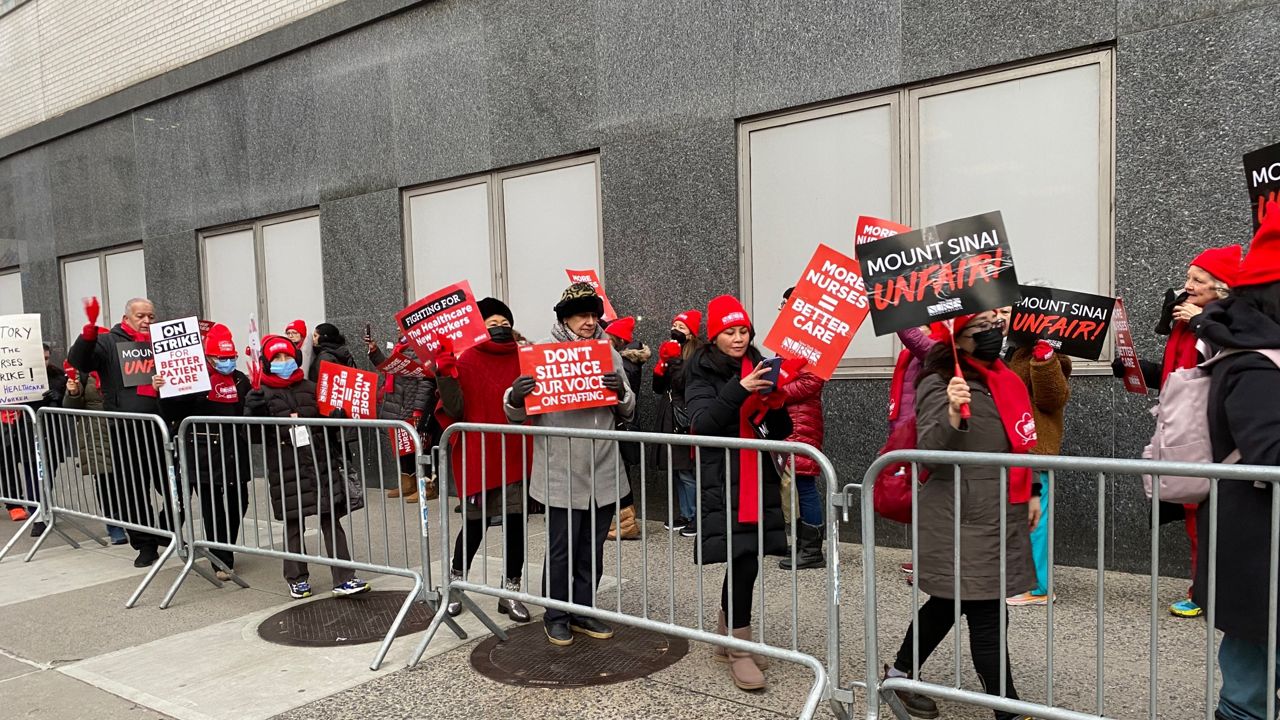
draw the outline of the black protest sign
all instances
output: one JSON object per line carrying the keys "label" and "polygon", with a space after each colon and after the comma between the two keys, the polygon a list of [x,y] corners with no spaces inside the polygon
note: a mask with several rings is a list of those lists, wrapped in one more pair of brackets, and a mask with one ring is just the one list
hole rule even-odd
{"label": "black protest sign", "polygon": [[129,388],[151,384],[155,371],[155,365],[151,343],[124,342],[115,344],[119,357],[123,387]]}
{"label": "black protest sign", "polygon": [[876,334],[881,335],[953,317],[1011,305],[1020,298],[1014,263],[1001,214],[996,211],[915,230],[860,245],[855,248],[871,298],[871,314]]}
{"label": "black protest sign", "polygon": [[1013,306],[1008,339],[1016,346],[1027,347],[1042,339],[1063,354],[1089,360],[1097,360],[1101,354],[1115,305],[1115,298],[1046,287],[1021,286],[1022,300]]}
{"label": "black protest sign", "polygon": [[1255,234],[1260,227],[1262,213],[1268,200],[1280,200],[1280,142],[1251,152],[1244,155],[1243,161],[1251,207],[1250,213]]}

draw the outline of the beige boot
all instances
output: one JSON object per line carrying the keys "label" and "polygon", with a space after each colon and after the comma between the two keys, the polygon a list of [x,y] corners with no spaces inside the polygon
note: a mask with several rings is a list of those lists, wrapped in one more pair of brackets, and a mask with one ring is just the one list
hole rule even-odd
{"label": "beige boot", "polygon": [[[722,663],[730,663],[731,659],[726,648],[722,646],[713,646],[713,659]],[[766,657],[756,654],[750,654],[757,667],[762,671],[768,669],[769,665],[769,661]],[[720,610],[718,618],[717,634],[722,635],[728,634],[726,619],[724,612]]]}
{"label": "beige boot", "polygon": [[413,474],[401,474],[400,479],[401,479],[399,496],[402,496],[406,503],[419,503],[419,497],[416,478]]}
{"label": "beige boot", "polygon": [[[766,685],[765,677],[762,670],[757,666],[752,653],[729,650],[728,655],[730,662],[729,671],[735,685],[740,689],[748,691],[763,689]],[[733,629],[732,636],[740,640],[752,641],[752,631],[750,627]]]}

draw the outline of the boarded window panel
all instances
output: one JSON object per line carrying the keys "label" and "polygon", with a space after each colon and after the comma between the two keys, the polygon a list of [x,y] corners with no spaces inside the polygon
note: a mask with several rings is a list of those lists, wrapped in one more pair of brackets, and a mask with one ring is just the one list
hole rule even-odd
{"label": "boarded window panel", "polygon": [[[247,346],[250,314],[258,314],[259,303],[253,229],[203,237],[204,259],[204,284],[206,301],[203,311],[204,319],[224,324],[231,330],[234,338],[241,347]],[[242,369],[244,360],[242,352],[241,363]]]}
{"label": "boarded window panel", "polygon": [[1093,64],[919,99],[919,204],[922,224],[926,225],[994,210],[1001,210],[1021,281],[1044,279],[1056,287],[1108,295],[1100,226],[1100,127],[1101,65]]}
{"label": "boarded window panel", "polygon": [[464,279],[468,281],[479,299],[493,294],[492,254],[490,244],[489,182],[480,183],[411,197],[409,201],[411,236],[413,293],[416,299],[436,290]]}
{"label": "boarded window panel", "polygon": [[22,314],[24,310],[21,282],[21,275],[18,271],[0,275],[0,315]]}
{"label": "boarded window panel", "polygon": [[[777,317],[783,291],[795,284],[819,242],[852,256],[856,220],[859,215],[893,218],[893,132],[894,115],[889,105],[883,105],[755,131],[750,134],[750,175],[752,315],[760,335],[765,335]],[[893,352],[892,336],[876,337],[868,320],[855,336],[844,357],[856,359],[888,358]]]}
{"label": "boarded window panel", "polygon": [[85,318],[82,302],[84,298],[97,297],[103,305],[99,320],[100,325],[110,326],[119,321],[123,314],[124,307],[114,308],[109,305],[103,295],[100,260],[98,256],[63,262],[63,295],[66,324],[67,338],[73,338],[79,335],[85,323]]}
{"label": "boarded window panel", "polygon": [[264,332],[283,334],[285,325],[296,319],[304,319],[309,331],[325,320],[324,288],[319,217],[308,217],[300,219],[267,225],[262,228],[263,271],[265,275],[266,301]]}
{"label": "boarded window panel", "polygon": [[[599,194],[595,162],[503,179],[503,190],[508,296],[519,328],[532,337],[543,338],[555,320],[553,308],[568,283],[566,269],[601,268],[599,222]],[[601,272],[606,291],[609,285],[608,272]],[[628,314],[627,308],[616,308],[619,313]]]}
{"label": "boarded window panel", "polygon": [[[132,298],[148,298],[143,249],[136,249],[128,251],[108,254],[104,258],[107,280],[106,292],[108,299],[107,307],[122,317],[127,303]],[[158,319],[164,319],[163,309],[157,308]]]}

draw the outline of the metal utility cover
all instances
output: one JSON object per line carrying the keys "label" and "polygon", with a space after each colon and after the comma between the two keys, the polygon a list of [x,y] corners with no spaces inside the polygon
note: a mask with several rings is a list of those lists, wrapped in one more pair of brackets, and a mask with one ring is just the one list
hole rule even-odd
{"label": "metal utility cover", "polygon": [[[268,618],[259,625],[258,632],[263,639],[276,644],[292,646],[324,647],[356,645],[382,640],[405,599],[405,592],[387,591],[372,591],[361,595],[320,599],[295,605]],[[412,605],[407,617],[398,630],[397,637],[425,630],[433,617],[426,603],[418,602]]]}
{"label": "metal utility cover", "polygon": [[626,626],[617,626],[615,636],[608,640],[599,640],[575,633],[573,645],[566,647],[553,646],[546,638],[542,623],[537,622],[508,629],[508,640],[503,643],[493,636],[478,644],[471,654],[471,664],[482,675],[498,682],[522,687],[569,688],[610,684],[642,678],[673,664],[686,655],[689,649],[687,641]]}

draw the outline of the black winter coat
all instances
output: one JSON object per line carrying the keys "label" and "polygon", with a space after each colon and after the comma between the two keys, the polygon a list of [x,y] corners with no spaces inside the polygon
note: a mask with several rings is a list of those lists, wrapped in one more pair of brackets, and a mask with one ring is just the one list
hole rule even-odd
{"label": "black winter coat", "polygon": [[[1271,539],[1271,505],[1275,484],[1258,487],[1253,482],[1221,480],[1218,484],[1216,628],[1228,635],[1258,643],[1266,642],[1269,596],[1269,570]],[[1240,450],[1242,465],[1280,466],[1280,370],[1267,358],[1256,353],[1243,353],[1220,360],[1212,366],[1208,424],[1215,462],[1220,462],[1235,449]],[[1200,327],[1201,337],[1218,347],[1228,349],[1280,349],[1280,323],[1251,306],[1247,300],[1236,297],[1208,307]],[[1207,606],[1209,502],[1201,503],[1197,512],[1201,535],[1193,597],[1200,606]]]}
{"label": "black winter coat", "polygon": [[133,342],[118,323],[109,333],[99,334],[95,342],[91,343],[78,336],[68,352],[68,360],[72,366],[86,375],[91,372],[99,372],[105,411],[111,411],[159,414],[158,398],[139,395],[136,387],[124,388],[122,370],[117,344]]}
{"label": "black winter coat", "polygon": [[[191,468],[193,487],[199,492],[199,486],[215,486],[236,483],[247,485],[252,479],[250,437],[248,426],[231,424],[197,424],[188,429],[185,445],[188,458],[187,467]],[[239,400],[233,403],[210,401],[208,392],[185,395],[160,400],[161,415],[170,427],[171,434],[175,437],[183,420],[189,417],[204,416],[238,417],[245,415],[245,400],[252,388],[249,378],[237,369],[233,375]],[[253,434],[255,440],[261,437],[260,431]]]}
{"label": "black winter coat", "polygon": [[[663,375],[653,374],[652,379],[652,389],[658,396],[656,410],[656,432],[662,433],[677,434],[674,416],[675,408],[687,409],[685,398],[686,381],[685,364],[682,357],[677,357],[668,361]],[[691,471],[695,469],[693,448],[680,446],[671,446],[671,471]],[[650,454],[649,464],[654,467],[663,468],[667,467],[667,446],[652,444],[648,446]]]}
{"label": "black winter coat", "polygon": [[[437,386],[434,378],[414,378],[397,375],[393,380],[392,391],[381,394],[378,414],[381,419],[409,421],[416,412],[422,419],[422,423],[433,416],[437,400]],[[369,359],[375,368],[387,359],[381,348],[375,348],[369,355]],[[406,356],[416,358],[412,350],[408,349],[404,351]]]}
{"label": "black winter coat", "polygon": [[358,367],[355,358],[347,346],[342,344],[323,342],[313,345],[311,357],[306,377],[312,382],[317,382],[319,377],[319,367],[321,362],[325,361],[348,367]]}
{"label": "black winter coat", "polygon": [[[278,439],[274,428],[267,428],[264,443],[272,508],[275,519],[280,520],[319,515],[328,518],[331,507],[336,509],[335,518],[348,514],[346,487],[341,464],[345,451],[342,444],[319,428],[312,428],[309,446],[294,447],[291,433],[287,427],[279,427]],[[263,406],[251,400],[246,404],[246,413],[259,416],[288,417],[295,412],[302,419],[321,417],[317,404],[315,384],[306,379],[284,388],[274,388],[264,385],[261,389]]]}
{"label": "black winter coat", "polygon": [[[736,361],[725,363],[726,357],[713,347],[703,347],[690,358],[686,379],[685,396],[691,416],[694,435],[739,437],[740,410],[750,395],[740,384],[740,372],[729,365],[737,365]],[[725,451],[705,449],[701,455],[701,563],[706,564],[727,562],[729,543],[726,538],[726,484]],[[760,457],[763,481],[763,554],[784,555],[788,550],[781,504],[780,478],[776,467],[768,453]],[[759,528],[756,524],[743,524],[738,521],[739,475],[739,452],[729,451],[731,529],[733,558],[758,554]],[[767,439],[785,440],[792,432],[791,419],[784,408],[767,412],[764,423]],[[749,351],[753,364],[760,361],[760,353],[751,347]]]}

